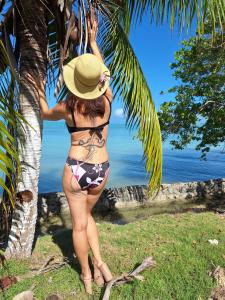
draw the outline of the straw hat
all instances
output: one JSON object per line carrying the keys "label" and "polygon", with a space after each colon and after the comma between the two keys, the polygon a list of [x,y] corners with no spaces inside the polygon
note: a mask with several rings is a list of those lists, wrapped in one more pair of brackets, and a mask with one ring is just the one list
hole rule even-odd
{"label": "straw hat", "polygon": [[103,94],[109,86],[110,72],[106,66],[93,54],[84,54],[71,60],[68,64],[63,67],[63,73],[64,81],[68,89],[75,95],[83,99],[91,100],[97,98]]}

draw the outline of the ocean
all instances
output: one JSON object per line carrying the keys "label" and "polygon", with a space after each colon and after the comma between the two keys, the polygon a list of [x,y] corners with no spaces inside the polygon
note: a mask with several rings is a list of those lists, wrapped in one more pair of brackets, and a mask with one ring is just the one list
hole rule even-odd
{"label": "ocean", "polygon": [[[122,124],[110,124],[109,131],[109,135],[107,145],[111,167],[107,187],[119,187],[129,185],[142,185],[148,183],[148,177],[145,170],[145,165],[142,159],[142,147],[140,142],[133,138],[136,132],[131,132]],[[225,177],[225,155],[218,150],[214,150],[208,154],[207,161],[200,160],[201,153],[196,151],[192,148],[181,150],[172,150],[168,142],[163,144],[163,183],[183,182],[194,181],[208,180],[208,179]],[[70,136],[68,133],[64,122],[54,122],[44,121],[43,142],[39,188],[39,192],[45,192],[62,191],[61,181],[63,168],[67,155],[70,143]]]}

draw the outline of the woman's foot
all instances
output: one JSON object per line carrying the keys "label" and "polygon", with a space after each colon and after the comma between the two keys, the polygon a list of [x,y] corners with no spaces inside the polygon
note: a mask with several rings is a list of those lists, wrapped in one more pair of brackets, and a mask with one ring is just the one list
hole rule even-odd
{"label": "woman's foot", "polygon": [[98,268],[101,272],[103,276],[105,281],[108,282],[112,280],[113,278],[112,274],[108,267],[106,263],[102,262],[100,262],[97,266]]}
{"label": "woman's foot", "polygon": [[98,267],[98,265],[96,260],[93,256],[92,261],[92,262],[94,270],[94,280],[96,284],[100,287],[102,287],[104,284],[104,278],[103,278],[101,270]]}
{"label": "woman's foot", "polygon": [[81,273],[80,278],[82,281],[84,285],[86,293],[90,294],[91,296],[92,294],[92,278],[91,276],[87,277],[84,277],[83,273],[82,275]]}

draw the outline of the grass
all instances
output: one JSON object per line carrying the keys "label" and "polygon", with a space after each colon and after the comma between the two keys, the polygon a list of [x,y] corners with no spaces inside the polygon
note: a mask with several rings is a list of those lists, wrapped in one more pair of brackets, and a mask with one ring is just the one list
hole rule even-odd
{"label": "grass", "polygon": [[[129,271],[142,262],[145,257],[152,255],[156,262],[156,267],[142,272],[145,278],[143,282],[135,280],[131,283],[113,288],[110,299],[121,300],[128,299],[143,300],[168,300],[172,299],[185,300],[204,300],[208,299],[211,289],[217,284],[208,274],[218,265],[225,267],[225,218],[211,212],[197,213],[188,212],[179,214],[164,214],[152,216],[146,220],[132,223],[123,226],[106,223],[99,224],[102,252],[105,259],[115,276]],[[43,299],[51,293],[59,293],[65,300],[76,299],[87,299],[82,285],[79,279],[79,266],[75,258],[71,257],[72,253],[71,230],[64,230],[51,236],[47,235],[38,238],[32,257],[23,261],[10,260],[7,264],[8,271],[3,268],[0,272],[0,277],[10,274],[15,275],[23,274],[36,265],[40,266],[49,255],[55,255],[56,259],[62,260],[64,256],[68,256],[72,259],[70,265],[57,270],[16,284],[0,295],[0,299],[12,299],[14,295],[30,288],[32,284],[36,284],[34,291],[36,299]],[[103,291],[94,285],[94,296],[90,299],[100,299]],[[215,239],[219,240],[219,245],[211,245],[207,239]]]}

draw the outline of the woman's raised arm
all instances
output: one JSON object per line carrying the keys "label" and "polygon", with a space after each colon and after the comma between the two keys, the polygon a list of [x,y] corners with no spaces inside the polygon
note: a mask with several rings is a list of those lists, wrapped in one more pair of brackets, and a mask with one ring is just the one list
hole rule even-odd
{"label": "woman's raised arm", "polygon": [[38,91],[40,99],[40,105],[41,115],[42,119],[56,121],[61,119],[65,119],[66,111],[66,107],[64,102],[63,101],[58,103],[51,109],[49,109],[48,104],[46,100],[45,93],[45,89],[44,84],[42,84],[38,87]]}
{"label": "woman's raised arm", "polygon": [[[94,19],[91,23],[91,19],[89,15],[87,23],[88,27],[88,29],[89,43],[93,54],[103,63],[104,63],[104,61],[98,46],[97,43],[96,39],[97,35],[98,27],[98,23],[96,17],[94,17]],[[105,93],[106,93],[106,95],[110,100],[111,101],[113,97],[112,92],[110,88],[111,87],[108,87]]]}

